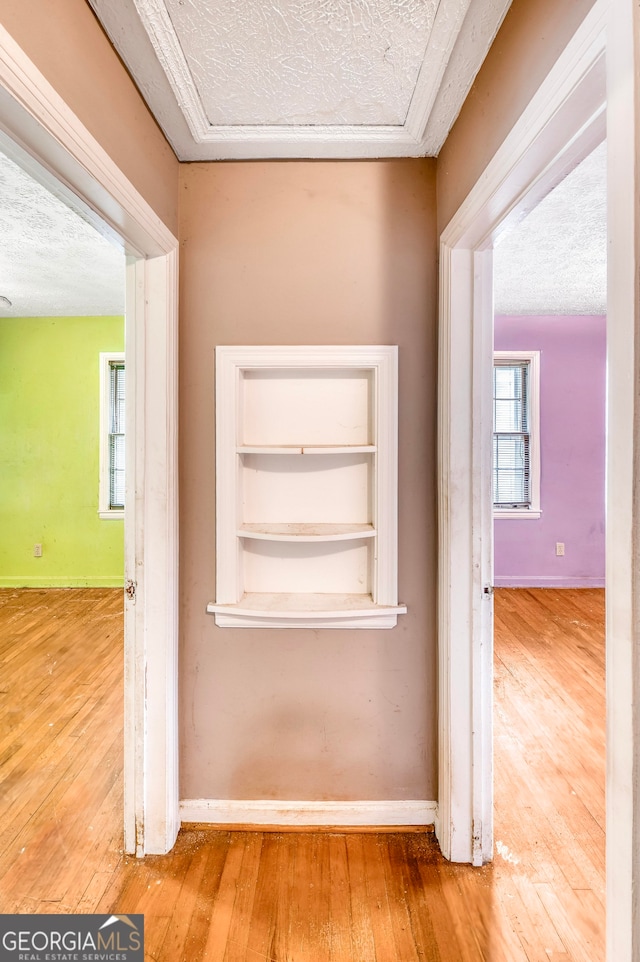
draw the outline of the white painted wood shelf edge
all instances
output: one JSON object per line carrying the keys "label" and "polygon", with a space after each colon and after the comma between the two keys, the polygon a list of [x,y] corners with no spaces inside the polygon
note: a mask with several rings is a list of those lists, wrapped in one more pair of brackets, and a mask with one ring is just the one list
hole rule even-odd
{"label": "white painted wood shelf edge", "polygon": [[242,444],[237,447],[237,454],[285,454],[314,455],[337,454],[337,455],[367,453],[376,453],[378,446],[367,444],[341,445],[328,444],[324,445],[270,445]]}
{"label": "white painted wood shelf edge", "polygon": [[207,612],[215,615],[216,625],[222,627],[273,627],[284,628],[317,627],[351,628],[356,627],[387,628],[396,627],[398,615],[406,613],[407,605],[377,605],[370,595],[344,594],[296,594],[246,593],[240,602],[228,604],[210,602],[207,606]]}
{"label": "white painted wood shelf edge", "polygon": [[245,523],[237,531],[238,537],[272,541],[311,542],[348,541],[375,537],[376,531],[372,524],[289,523],[270,524]]}

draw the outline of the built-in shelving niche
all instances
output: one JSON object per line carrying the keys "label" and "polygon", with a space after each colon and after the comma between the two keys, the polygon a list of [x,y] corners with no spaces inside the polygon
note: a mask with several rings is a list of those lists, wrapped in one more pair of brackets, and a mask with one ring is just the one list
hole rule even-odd
{"label": "built-in shelving niche", "polygon": [[397,348],[392,346],[226,347],[216,349],[217,566],[216,600],[206,607],[220,627],[393,627],[406,607],[397,603]]}

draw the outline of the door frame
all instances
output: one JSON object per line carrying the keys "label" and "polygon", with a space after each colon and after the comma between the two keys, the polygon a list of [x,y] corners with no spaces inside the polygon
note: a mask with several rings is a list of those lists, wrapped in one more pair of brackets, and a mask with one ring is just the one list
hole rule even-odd
{"label": "door frame", "polygon": [[134,586],[133,597],[125,596],[125,633],[124,850],[139,855],[169,852],[179,831],[177,676],[178,617],[177,355],[178,241],[9,34],[0,25],[0,128],[21,165],[72,206],[79,206],[99,230],[121,239],[127,256],[125,346],[127,370],[127,503],[125,511],[125,580]]}
{"label": "door frame", "polygon": [[441,236],[438,459],[439,573],[439,806],[436,830],[444,855],[455,861],[481,864],[493,857],[491,568],[492,522],[489,494],[492,420],[485,375],[491,368],[491,334],[493,325],[491,248],[501,232],[520,219],[607,135],[608,147],[607,548],[607,958],[614,962],[631,962],[640,947],[640,927],[632,893],[640,881],[638,842],[640,791],[637,777],[640,742],[637,645],[640,584],[640,483],[639,445],[633,431],[640,412],[639,320],[637,274],[639,260],[638,189],[635,172],[638,150],[638,82],[634,43],[640,24],[640,13],[632,0],[598,0]]}

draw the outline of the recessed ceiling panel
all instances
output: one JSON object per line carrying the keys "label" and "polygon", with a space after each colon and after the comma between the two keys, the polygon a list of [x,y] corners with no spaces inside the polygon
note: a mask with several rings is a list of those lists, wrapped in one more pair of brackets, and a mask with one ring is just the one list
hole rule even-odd
{"label": "recessed ceiling panel", "polygon": [[266,0],[89,0],[180,160],[330,157],[340,158],[436,155],[451,127],[512,0]]}
{"label": "recessed ceiling panel", "polygon": [[267,3],[257,0],[220,0],[209,6],[193,0],[167,0],[167,11],[210,125],[404,124],[435,17],[438,0],[283,0]]}

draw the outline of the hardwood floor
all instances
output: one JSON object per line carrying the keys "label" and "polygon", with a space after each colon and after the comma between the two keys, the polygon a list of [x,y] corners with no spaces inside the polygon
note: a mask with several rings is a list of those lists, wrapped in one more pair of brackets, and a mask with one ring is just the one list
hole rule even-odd
{"label": "hardwood floor", "polygon": [[37,590],[20,591],[1,589],[0,598],[0,909],[4,912],[68,911],[80,904],[92,875],[113,872],[121,859],[122,783],[122,663],[123,617],[121,592],[108,589]]}
{"label": "hardwood floor", "polygon": [[0,912],[144,912],[146,958],[158,962],[423,962],[601,962],[604,958],[604,688],[603,591],[502,590],[496,592],[495,776],[496,788],[496,850],[494,863],[479,869],[444,862],[432,833],[301,833],[211,831],[195,827],[183,831],[172,854],[137,860],[121,854],[122,759],[122,592],[88,589],[21,591],[0,589],[0,777]]}
{"label": "hardwood floor", "polygon": [[[551,958],[595,962],[604,958],[605,857],[605,797],[604,591],[597,590],[521,590],[498,590],[495,608],[495,733],[496,853],[494,875],[499,902],[531,959],[538,957],[531,946],[537,941],[541,958],[546,947],[553,951]],[[543,933],[546,946],[538,941]]]}

